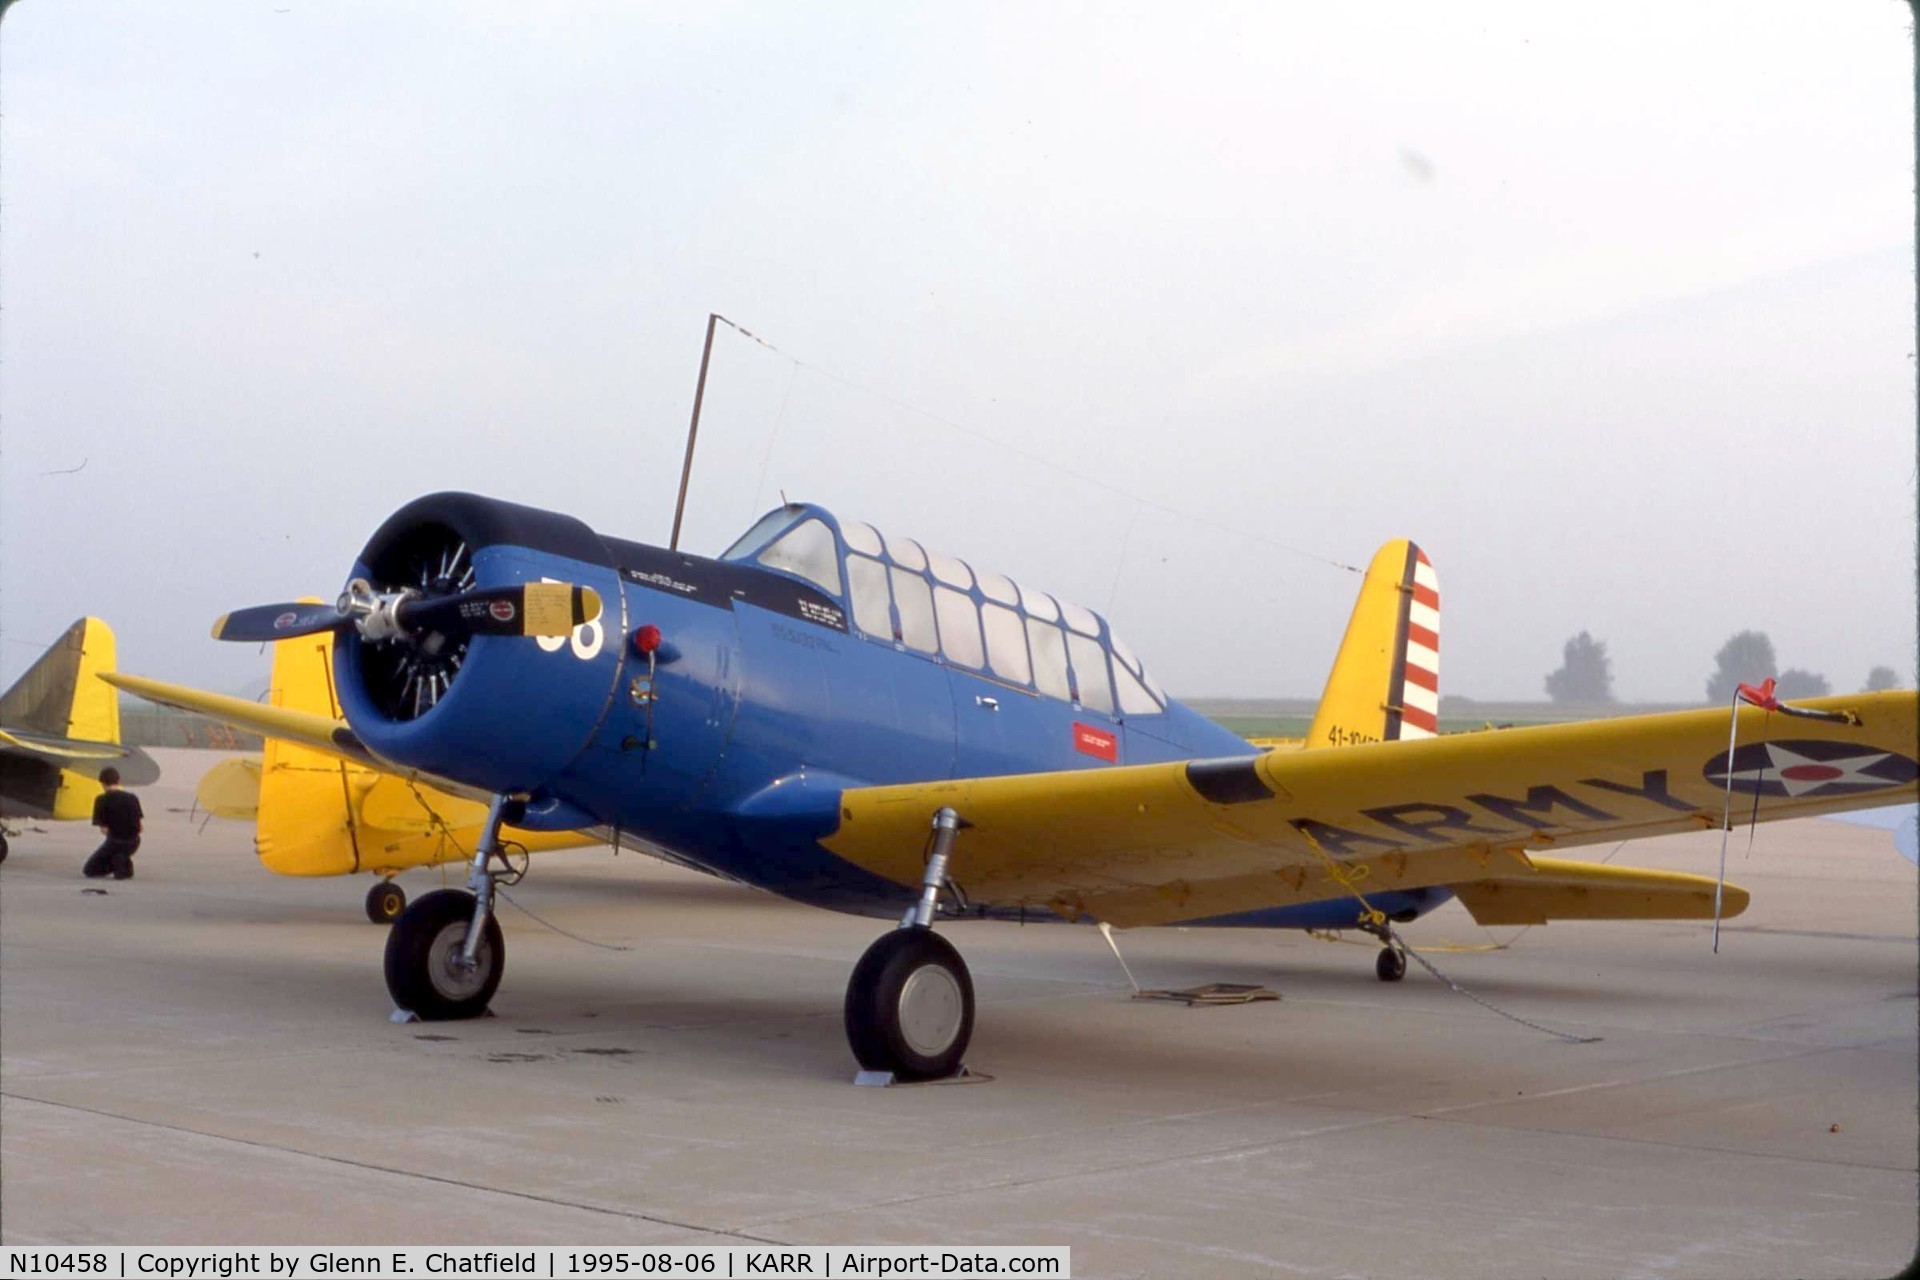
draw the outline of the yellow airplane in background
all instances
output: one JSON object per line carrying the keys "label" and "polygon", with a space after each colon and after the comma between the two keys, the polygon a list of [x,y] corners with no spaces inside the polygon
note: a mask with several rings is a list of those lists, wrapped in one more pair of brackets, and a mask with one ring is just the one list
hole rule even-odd
{"label": "yellow airplane in background", "polygon": [[[256,822],[256,852],[267,869],[286,876],[321,877],[366,873],[381,877],[366,895],[366,914],[375,923],[389,923],[403,912],[408,897],[392,878],[408,869],[469,860],[476,844],[487,806],[451,794],[413,777],[313,749],[267,731],[263,756],[227,760],[205,773],[195,796],[199,807],[214,816]],[[283,728],[318,721],[331,724],[340,716],[331,674],[331,638],[323,635],[276,641],[266,708],[245,699],[163,685],[134,676],[107,675],[113,684],[153,701],[239,727],[261,729],[260,714],[278,715]],[[505,838],[530,852],[601,844],[598,836],[575,832],[537,832],[509,829]]]}
{"label": "yellow airplane in background", "polygon": [[158,779],[158,766],[143,750],[122,745],[118,695],[98,678],[112,673],[115,663],[115,636],[107,624],[96,617],[77,619],[0,698],[0,861],[9,851],[7,818],[77,821],[91,819],[94,801],[102,792],[97,772],[108,764],[120,770],[124,786],[142,786]]}

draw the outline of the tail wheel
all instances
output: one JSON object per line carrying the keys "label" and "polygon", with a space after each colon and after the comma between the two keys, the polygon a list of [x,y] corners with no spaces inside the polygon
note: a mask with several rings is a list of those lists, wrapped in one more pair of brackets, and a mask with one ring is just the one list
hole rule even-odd
{"label": "tail wheel", "polygon": [[462,950],[476,900],[469,892],[448,889],[431,892],[409,905],[390,928],[385,954],[385,973],[388,989],[397,1006],[427,1021],[457,1020],[480,1016],[486,1009],[504,974],[504,941],[497,922],[489,913],[471,966],[464,962]]}
{"label": "tail wheel", "polygon": [[877,940],[859,960],[848,983],[845,1005],[845,1024],[850,1046],[863,1069],[892,1072],[898,1079],[911,1080],[944,1077],[957,1072],[970,1039],[974,1016],[974,996],[970,975],[958,952],[943,938],[923,926],[895,930]]}
{"label": "tail wheel", "polygon": [[1382,982],[1395,982],[1401,980],[1406,973],[1407,965],[1404,954],[1391,946],[1382,948],[1376,959],[1376,975]]}
{"label": "tail wheel", "polygon": [[390,881],[383,881],[371,887],[366,898],[365,909],[369,920],[377,924],[390,924],[400,917],[407,904],[407,898],[403,889]]}

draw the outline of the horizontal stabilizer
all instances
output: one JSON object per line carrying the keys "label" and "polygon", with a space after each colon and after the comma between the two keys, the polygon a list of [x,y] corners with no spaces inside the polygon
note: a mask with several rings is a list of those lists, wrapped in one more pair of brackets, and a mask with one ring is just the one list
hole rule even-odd
{"label": "horizontal stabilizer", "polygon": [[222,761],[204,774],[196,790],[196,806],[202,811],[221,818],[253,821],[258,815],[261,786],[262,764],[258,757],[241,757]]}
{"label": "horizontal stabilizer", "polygon": [[[1532,873],[1514,874],[1449,886],[1480,925],[1534,925],[1554,920],[1713,919],[1716,880],[1692,874],[1613,866],[1532,856]],[[1746,908],[1750,895],[1743,889],[1729,883],[1724,889],[1721,918],[1736,917]]]}
{"label": "horizontal stabilizer", "polygon": [[32,756],[65,766],[72,766],[90,761],[111,761],[120,759],[130,754],[128,749],[114,743],[80,740],[23,730],[8,731],[0,730],[0,750],[8,750]]}

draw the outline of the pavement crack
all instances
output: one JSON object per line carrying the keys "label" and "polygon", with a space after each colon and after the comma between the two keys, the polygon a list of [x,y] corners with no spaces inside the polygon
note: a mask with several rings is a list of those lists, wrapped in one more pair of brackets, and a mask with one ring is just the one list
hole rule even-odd
{"label": "pavement crack", "polygon": [[[1394,1113],[1304,1130],[1275,1139],[1266,1139],[1144,1159],[1122,1161],[1046,1174],[984,1181],[964,1186],[948,1186],[934,1192],[911,1194],[866,1202],[859,1207],[863,1210],[892,1208],[935,1200],[948,1200],[958,1195],[1042,1186],[1076,1179],[1146,1169],[1164,1165],[1215,1160],[1320,1137],[1409,1121],[1415,1117]],[[819,1209],[810,1209],[803,1212],[756,1221],[755,1225],[775,1226],[819,1216]]]}
{"label": "pavement crack", "polygon": [[782,1246],[792,1243],[730,1228],[690,1222],[610,1206],[494,1186],[488,1184],[256,1140],[237,1137],[93,1107],[44,1099],[10,1091],[0,1091],[2,1098],[125,1122],[165,1132],[182,1134],[254,1149],[293,1155],[344,1167],[390,1175],[537,1203],[760,1244]]}

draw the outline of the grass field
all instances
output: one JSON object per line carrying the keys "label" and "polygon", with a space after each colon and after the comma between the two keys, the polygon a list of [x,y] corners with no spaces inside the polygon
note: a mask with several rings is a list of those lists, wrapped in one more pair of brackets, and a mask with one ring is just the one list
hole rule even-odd
{"label": "grass field", "polygon": [[[1683,704],[1615,704],[1580,706],[1538,702],[1484,702],[1452,697],[1442,699],[1440,727],[1442,733],[1466,732],[1491,727],[1527,726],[1697,708]],[[1312,719],[1314,702],[1300,699],[1252,700],[1199,698],[1188,704],[1223,726],[1244,737],[1300,738],[1306,734]]]}

